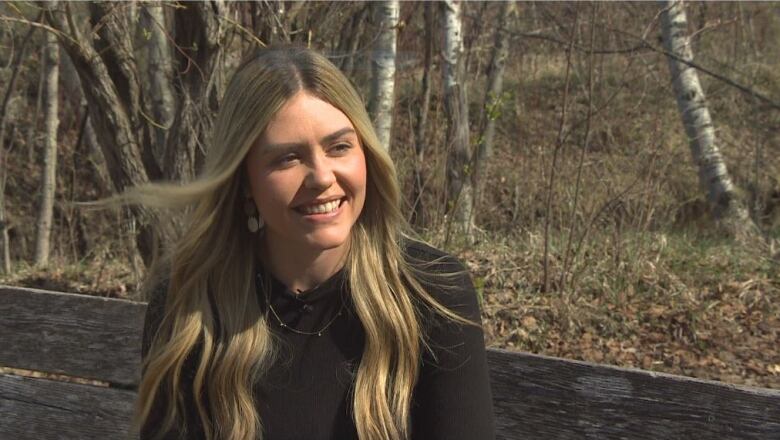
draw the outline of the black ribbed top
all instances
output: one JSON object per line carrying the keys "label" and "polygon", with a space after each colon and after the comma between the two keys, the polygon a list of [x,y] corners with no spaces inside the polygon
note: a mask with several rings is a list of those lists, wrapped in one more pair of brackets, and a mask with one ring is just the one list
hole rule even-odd
{"label": "black ribbed top", "polygon": [[[270,327],[281,342],[279,357],[255,389],[257,407],[263,426],[264,440],[349,440],[358,438],[351,415],[351,391],[363,349],[365,334],[351,302],[345,270],[341,270],[317,287],[301,293],[292,292],[282,283],[258,268],[258,298],[262,308],[267,311],[266,284],[272,308],[287,326],[303,332],[316,332],[327,326],[321,336],[298,334],[282,326],[271,312],[267,315]],[[433,317],[427,327],[434,353],[424,351],[420,376],[414,392],[411,423],[413,440],[481,440],[494,438],[493,408],[486,361],[482,328],[453,323],[425,309],[423,316]],[[476,293],[467,274],[463,272],[442,287],[439,279],[435,286],[420,279],[437,300],[462,316],[480,322],[480,316]],[[438,272],[464,271],[463,266],[452,257],[426,245],[414,242],[407,246],[408,257],[413,264],[435,263],[427,270]],[[147,352],[150,338],[162,315],[165,289],[161,288],[151,298],[145,324],[143,354]],[[187,409],[187,438],[203,438],[189,385],[185,390],[185,398],[190,404]],[[142,431],[141,440],[151,438],[150,433],[161,417],[158,408]],[[194,375],[194,362],[187,362],[183,376],[191,382]],[[181,438],[181,433],[170,433],[166,438]],[[156,408],[162,403],[158,398]]]}

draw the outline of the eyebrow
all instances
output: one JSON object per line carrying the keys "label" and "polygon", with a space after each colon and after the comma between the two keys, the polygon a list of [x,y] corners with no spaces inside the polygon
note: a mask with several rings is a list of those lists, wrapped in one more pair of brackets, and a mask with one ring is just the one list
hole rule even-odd
{"label": "eyebrow", "polygon": [[[350,127],[344,127],[330,134],[323,137],[320,141],[320,143],[325,144],[332,142],[335,140],[340,138],[345,135],[350,134],[354,134],[356,133],[354,129]],[[265,151],[270,152],[274,151],[291,149],[298,148],[305,146],[307,144],[293,142],[291,143],[282,143],[270,144],[266,146]]]}

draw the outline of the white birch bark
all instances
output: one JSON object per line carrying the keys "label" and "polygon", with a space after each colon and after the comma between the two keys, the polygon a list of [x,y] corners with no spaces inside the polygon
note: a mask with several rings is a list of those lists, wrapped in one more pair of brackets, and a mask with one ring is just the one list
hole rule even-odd
{"label": "white birch bark", "polygon": [[379,36],[371,56],[372,74],[371,91],[369,109],[380,142],[384,148],[390,150],[391,132],[392,128],[396,61],[396,50],[397,28],[399,17],[399,1],[386,1],[374,3],[376,20],[379,26]]}
{"label": "white birch bark", "polygon": [[44,152],[44,170],[42,174],[42,180],[38,216],[34,264],[39,267],[44,267],[48,265],[50,249],[50,240],[56,184],[57,150],[58,109],[59,49],[56,36],[50,32],[46,32],[46,75],[44,93],[45,125]]}
{"label": "white birch bark", "polygon": [[717,220],[721,220],[728,231],[738,237],[752,236],[757,229],[742,201],[738,197],[719,148],[712,120],[696,70],[683,61],[693,61],[693,54],[687,32],[687,18],[682,1],[664,1],[661,21],[663,41],[666,51],[675,56],[667,56],[673,84],[674,91],[694,162],[698,168],[700,185],[707,193],[707,199]]}
{"label": "white birch bark", "polygon": [[464,79],[463,58],[464,49],[462,32],[461,1],[447,0],[441,3],[442,11],[442,24],[444,35],[443,74],[445,110],[449,121],[447,144],[449,150],[447,164],[447,180],[448,192],[447,209],[451,216],[453,226],[459,231],[465,232],[468,240],[471,229],[471,217],[473,202],[473,194],[469,170],[471,155],[469,140],[468,111]]}

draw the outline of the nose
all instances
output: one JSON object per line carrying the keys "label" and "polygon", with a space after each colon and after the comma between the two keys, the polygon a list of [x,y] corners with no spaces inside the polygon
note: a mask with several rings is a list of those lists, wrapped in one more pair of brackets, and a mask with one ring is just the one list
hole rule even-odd
{"label": "nose", "polygon": [[310,189],[323,190],[328,188],[335,183],[336,180],[334,172],[330,163],[326,158],[318,157],[313,160],[305,179],[305,186]]}

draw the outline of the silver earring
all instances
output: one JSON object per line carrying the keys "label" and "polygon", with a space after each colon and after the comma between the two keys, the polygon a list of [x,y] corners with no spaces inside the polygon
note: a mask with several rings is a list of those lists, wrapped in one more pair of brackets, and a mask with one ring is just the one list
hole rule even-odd
{"label": "silver earring", "polygon": [[259,230],[264,227],[264,221],[257,211],[256,206],[251,198],[245,202],[244,209],[248,217],[247,225],[250,232],[255,233]]}

